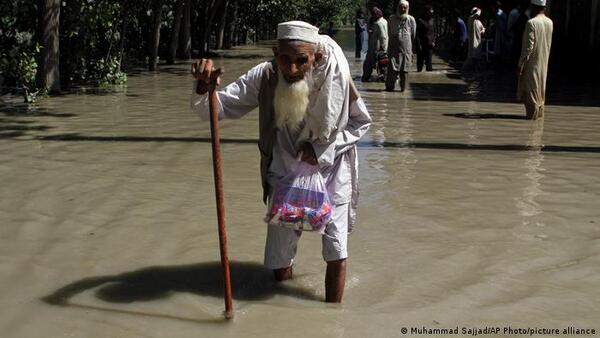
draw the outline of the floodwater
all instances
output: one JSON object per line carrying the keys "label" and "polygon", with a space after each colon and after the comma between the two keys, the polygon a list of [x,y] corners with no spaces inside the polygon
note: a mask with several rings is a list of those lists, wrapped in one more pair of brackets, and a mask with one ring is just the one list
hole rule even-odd
{"label": "floodwater", "polygon": [[[375,121],[360,146],[361,197],[357,230],[350,236],[347,284],[343,305],[324,304],[324,266],[318,236],[307,233],[301,241],[293,280],[277,286],[262,265],[265,235],[256,143],[258,120],[256,111],[241,120],[221,122],[228,230],[236,313],[234,322],[224,323],[208,126],[188,109],[191,80],[187,64],[161,68],[160,73],[132,73],[127,89],[116,92],[82,92],[47,99],[30,109],[4,103],[0,110],[0,278],[0,337],[366,337],[402,336],[402,328],[506,327],[591,328],[600,329],[600,115],[598,86],[550,82],[545,121],[523,121],[524,106],[513,102],[514,82],[494,74],[465,78],[437,58],[434,73],[410,75],[408,92],[382,93],[383,83],[357,84]],[[227,53],[216,62],[226,68],[225,84],[270,55],[266,46],[248,46]],[[355,76],[360,76],[360,62],[354,62],[350,32],[341,31],[341,38]]]}

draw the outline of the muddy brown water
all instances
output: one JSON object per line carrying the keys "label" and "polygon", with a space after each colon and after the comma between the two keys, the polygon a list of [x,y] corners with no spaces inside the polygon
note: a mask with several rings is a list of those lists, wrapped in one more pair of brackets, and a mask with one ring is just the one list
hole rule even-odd
{"label": "muddy brown water", "polygon": [[[0,109],[0,285],[0,337],[269,337],[381,337],[402,336],[402,327],[446,328],[496,326],[565,328],[569,326],[600,329],[600,112],[597,87],[549,83],[549,101],[544,122],[524,121],[524,106],[512,101],[513,83],[501,75],[462,77],[437,57],[433,73],[411,74],[407,93],[383,93],[383,83],[357,83],[373,117],[373,125],[360,145],[361,198],[357,231],[351,235],[347,286],[343,305],[324,304],[324,266],[318,237],[308,233],[301,239],[294,280],[276,286],[262,264],[265,237],[256,141],[258,120],[256,111],[240,120],[222,122],[223,154],[230,256],[232,262],[236,317],[232,324],[223,322],[219,261],[208,125],[188,110],[191,81],[187,64],[161,67],[160,72],[131,74],[127,88],[116,92],[81,92],[48,99],[29,109],[5,102]],[[269,58],[269,48],[262,45],[237,48],[216,61],[226,68],[226,84],[254,65]],[[361,63],[354,60],[350,32],[341,31],[339,38],[346,51],[355,77],[360,75]]]}

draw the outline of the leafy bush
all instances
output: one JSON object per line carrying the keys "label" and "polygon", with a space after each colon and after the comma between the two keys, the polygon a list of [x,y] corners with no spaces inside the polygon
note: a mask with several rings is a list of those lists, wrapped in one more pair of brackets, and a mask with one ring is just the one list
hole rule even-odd
{"label": "leafy bush", "polygon": [[[24,96],[26,102],[32,102],[37,95],[36,78],[36,74],[38,65],[37,60],[40,54],[40,47],[34,40],[32,32],[26,31],[21,31],[16,17],[11,15],[13,10],[4,12],[0,18],[0,84],[3,88],[7,88],[15,92],[21,92]],[[5,3],[0,9],[7,10]]]}

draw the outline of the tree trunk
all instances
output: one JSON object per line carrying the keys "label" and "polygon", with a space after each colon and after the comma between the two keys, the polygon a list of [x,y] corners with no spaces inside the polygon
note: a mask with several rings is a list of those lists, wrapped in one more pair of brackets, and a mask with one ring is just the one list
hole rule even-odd
{"label": "tree trunk", "polygon": [[198,46],[199,54],[202,56],[206,54],[207,48],[207,36],[209,36],[210,27],[208,23],[210,14],[210,8],[213,1],[204,1],[204,5],[201,12],[201,17],[198,18],[199,37]]}
{"label": "tree trunk", "polygon": [[233,4],[233,12],[228,23],[227,28],[227,33],[224,44],[224,48],[228,49],[232,47],[232,45],[235,45],[235,33],[237,16],[238,6],[238,1],[234,0],[232,6]]}
{"label": "tree trunk", "polygon": [[120,3],[121,7],[121,27],[120,31],[119,52],[119,71],[123,70],[122,69],[122,64],[124,52],[124,47],[125,37],[127,32],[128,18],[128,12],[129,8],[126,1],[122,0]]}
{"label": "tree trunk", "polygon": [[160,39],[160,28],[162,21],[162,0],[155,0],[153,8],[153,30],[152,37],[150,45],[150,49],[149,70],[152,71],[156,70],[158,63],[158,54]]}
{"label": "tree trunk", "polygon": [[179,53],[181,57],[187,59],[191,59],[191,0],[184,0],[183,19],[181,37],[180,43],[179,45],[180,49]]}
{"label": "tree trunk", "polygon": [[205,22],[203,37],[201,41],[201,53],[205,55],[209,52],[209,47],[210,37],[212,30],[212,25],[217,12],[220,7],[220,2],[217,0],[211,1],[212,5],[207,9],[206,13],[208,18]]}
{"label": "tree trunk", "polygon": [[227,15],[227,10],[229,2],[229,0],[225,0],[223,4],[223,6],[221,10],[221,16],[218,29],[217,36],[216,45],[216,49],[222,49],[224,40],[225,30]]}
{"label": "tree trunk", "polygon": [[40,21],[41,27],[41,44],[42,48],[41,63],[38,72],[39,85],[42,90],[46,90],[50,93],[55,93],[60,91],[59,52],[59,24],[61,0],[41,0],[41,4],[43,9],[42,13],[42,17]]}
{"label": "tree trunk", "polygon": [[166,63],[169,65],[171,65],[175,63],[176,54],[178,46],[179,38],[179,34],[181,26],[181,21],[183,9],[183,4],[184,6],[183,0],[178,0],[175,4],[174,17],[173,27],[172,29],[169,50]]}

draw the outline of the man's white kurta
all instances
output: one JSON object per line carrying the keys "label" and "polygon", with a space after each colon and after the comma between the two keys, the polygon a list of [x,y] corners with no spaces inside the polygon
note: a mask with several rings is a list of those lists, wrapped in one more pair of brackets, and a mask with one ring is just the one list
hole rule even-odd
{"label": "man's white kurta", "polygon": [[415,40],[417,27],[416,22],[413,16],[407,15],[395,14],[390,17],[388,24],[388,30],[390,37],[388,52],[392,62],[391,66],[395,72],[408,72],[412,64],[413,44]]}
{"label": "man's white kurta", "polygon": [[381,50],[387,51],[389,38],[388,33],[388,22],[383,17],[375,21],[372,28],[373,32],[369,38],[368,42],[369,46],[368,51],[375,53]]}
{"label": "man's white kurta", "polygon": [[[362,98],[350,102],[349,93],[351,80],[349,67],[341,48],[327,36],[320,36],[319,51],[323,53],[323,59],[313,71],[315,83],[309,97],[309,106],[307,116],[297,131],[293,131],[285,127],[277,130],[273,147],[273,159],[266,174],[270,186],[275,186],[278,181],[292,171],[298,161],[298,150],[303,142],[310,142],[314,149],[331,198],[336,205],[350,203],[349,225],[350,229],[355,221],[355,211],[358,194],[356,143],[368,130],[371,120]],[[269,62],[264,62],[254,67],[237,80],[218,92],[219,118],[240,118],[257,107],[259,103],[259,93],[261,81]],[[208,95],[197,95],[193,89],[191,105],[204,119],[209,119]]]}
{"label": "man's white kurta", "polygon": [[548,64],[552,40],[553,22],[542,13],[528,21],[523,36],[522,53],[519,62],[519,67],[523,69],[523,73],[519,78],[518,97],[524,101],[527,111],[528,118],[536,118],[542,116],[545,102],[546,80],[548,69]]}
{"label": "man's white kurta", "polygon": [[475,16],[471,16],[468,23],[469,33],[469,40],[468,59],[478,59],[482,57],[482,46],[481,44],[483,36],[485,32],[485,28],[480,20]]}

